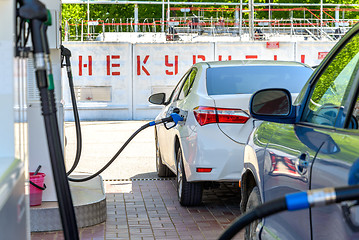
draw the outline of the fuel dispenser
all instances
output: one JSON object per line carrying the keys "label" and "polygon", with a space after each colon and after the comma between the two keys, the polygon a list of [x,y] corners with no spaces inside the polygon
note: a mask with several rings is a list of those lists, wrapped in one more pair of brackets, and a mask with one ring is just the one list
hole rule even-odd
{"label": "fuel dispenser", "polygon": [[[16,17],[15,5],[15,1],[11,0],[2,0],[0,3],[0,21],[3,22],[0,33],[0,46],[1,58],[0,71],[1,75],[0,102],[0,202],[0,227],[1,239],[29,239],[29,232],[28,217],[29,219],[28,199],[25,190],[25,180],[27,165],[26,132],[26,118],[24,105],[25,101],[24,93],[25,89],[23,84],[26,79],[24,64],[25,54],[15,51],[16,35],[15,21]],[[23,37],[18,37],[18,43],[23,42]]]}
{"label": "fuel dispenser", "polygon": [[[96,177],[110,165],[137,134],[148,127],[163,123],[174,122],[173,128],[179,121],[183,121],[183,117],[174,111],[171,115],[165,118],[147,123],[138,129],[125,143],[107,164],[95,173],[84,178],[76,178],[68,176],[76,167],[75,165],[66,173],[63,154],[61,130],[62,120],[58,121],[57,111],[58,107],[55,96],[55,84],[50,55],[54,53],[50,49],[49,42],[47,38],[48,32],[48,28],[51,24],[52,15],[42,2],[35,0],[18,0],[16,4],[17,22],[17,39],[23,38],[21,48],[18,48],[19,52],[29,52],[33,59],[33,70],[35,74],[34,78],[40,99],[38,107],[41,112],[43,121],[36,121],[37,125],[41,123],[45,126],[46,138],[46,144],[41,144],[40,140],[31,138],[31,131],[33,128],[31,121],[33,112],[28,109],[29,131],[29,148],[34,152],[50,156],[52,175],[48,173],[54,181],[54,187],[56,194],[63,232],[65,239],[78,239],[78,227],[76,219],[73,201],[69,185],[69,180],[75,182],[86,182]],[[66,62],[68,72],[71,72],[70,61],[70,51],[66,49],[62,49]],[[60,52],[56,45],[55,50],[55,56]],[[27,47],[27,42],[31,40],[31,47]],[[41,115],[38,110],[34,117]],[[32,108],[31,103],[27,107]],[[75,163],[79,161],[79,155]],[[35,160],[37,167],[39,162]],[[35,148],[40,145],[42,148]],[[35,146],[30,145],[35,142]],[[47,153],[44,149],[48,149]],[[51,188],[48,185],[47,189]]]}

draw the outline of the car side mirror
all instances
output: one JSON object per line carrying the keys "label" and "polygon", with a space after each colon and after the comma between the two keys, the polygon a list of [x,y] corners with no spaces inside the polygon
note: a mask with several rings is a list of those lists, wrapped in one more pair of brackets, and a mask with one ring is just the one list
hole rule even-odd
{"label": "car side mirror", "polygon": [[291,95],[289,91],[285,89],[281,89],[266,89],[258,91],[251,97],[250,104],[250,113],[253,117],[258,119],[272,122],[287,123],[294,123],[295,119],[295,113],[294,108],[292,105]]}
{"label": "car side mirror", "polygon": [[157,93],[152,95],[151,95],[148,100],[150,103],[158,105],[163,105],[165,104],[166,94],[164,93]]}

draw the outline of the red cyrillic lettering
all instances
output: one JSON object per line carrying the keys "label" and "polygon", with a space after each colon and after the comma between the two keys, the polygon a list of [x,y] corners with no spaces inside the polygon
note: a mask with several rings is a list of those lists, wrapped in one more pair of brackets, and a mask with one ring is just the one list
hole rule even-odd
{"label": "red cyrillic lettering", "polygon": [[173,71],[166,70],[165,73],[168,75],[177,75],[178,73],[178,57],[176,54],[175,59],[175,64],[171,63],[169,63],[168,58],[169,58],[168,55],[165,55],[165,66],[169,67],[173,67],[174,64],[175,70],[174,74]]}
{"label": "red cyrillic lettering", "polygon": [[[111,66],[112,68],[119,67],[120,67],[120,64],[119,63],[115,64],[111,64],[110,60],[110,56],[108,54],[107,59],[107,75],[114,75],[112,76],[120,75],[120,71],[114,72],[111,73]],[[120,55],[113,55],[112,54],[111,59],[120,59]]]}
{"label": "red cyrillic lettering", "polygon": [[[232,59],[230,54],[227,59],[227,61],[231,61]],[[222,61],[222,55],[219,55],[219,61]]]}
{"label": "red cyrillic lettering", "polygon": [[305,63],[305,55],[301,55],[301,63]]}
{"label": "red cyrillic lettering", "polygon": [[88,67],[88,75],[91,76],[92,74],[92,56],[88,56],[88,64],[83,64],[83,60],[81,54],[79,57],[79,76],[82,76],[83,75],[82,68],[84,68]]}
{"label": "red cyrillic lettering", "polygon": [[[137,57],[137,75],[141,75],[141,69],[145,72],[147,76],[150,76],[150,74],[147,69],[143,66],[141,66],[141,62],[139,54]],[[146,55],[145,60],[144,58],[143,64],[146,64],[148,60],[149,56],[150,55]]]}
{"label": "red cyrillic lettering", "polygon": [[197,61],[195,60],[200,59],[203,61],[205,61],[205,59],[206,59],[204,55],[193,55],[193,63],[194,65]]}

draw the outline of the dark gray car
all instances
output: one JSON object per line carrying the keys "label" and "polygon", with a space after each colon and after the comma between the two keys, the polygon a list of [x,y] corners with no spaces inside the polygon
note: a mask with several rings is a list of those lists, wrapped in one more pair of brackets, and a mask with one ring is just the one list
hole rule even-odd
{"label": "dark gray car", "polygon": [[[244,169],[241,180],[242,190],[242,197],[241,208],[244,213],[257,205],[283,196],[289,193],[327,187],[344,186],[350,184],[358,184],[359,174],[353,167],[359,165],[359,132],[358,128],[359,108],[359,25],[357,24],[331,51],[316,70],[299,95],[292,106],[289,92],[283,89],[269,89],[258,92],[252,97],[251,106],[251,113],[254,118],[265,121],[261,124],[257,121],[257,125],[250,136],[245,150],[244,161]],[[292,212],[284,212],[266,218],[251,224],[246,230],[246,238],[251,239],[257,234],[263,239],[359,239],[359,207],[352,202],[343,203]]]}

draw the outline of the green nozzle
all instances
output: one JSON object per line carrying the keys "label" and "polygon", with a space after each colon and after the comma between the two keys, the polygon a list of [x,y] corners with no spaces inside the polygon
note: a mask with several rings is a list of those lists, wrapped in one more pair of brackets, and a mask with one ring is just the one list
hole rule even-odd
{"label": "green nozzle", "polygon": [[51,26],[52,24],[52,19],[50,10],[47,9],[47,20],[44,24],[48,26]]}
{"label": "green nozzle", "polygon": [[53,76],[54,75],[50,74],[48,76],[48,90],[54,90],[54,83]]}

